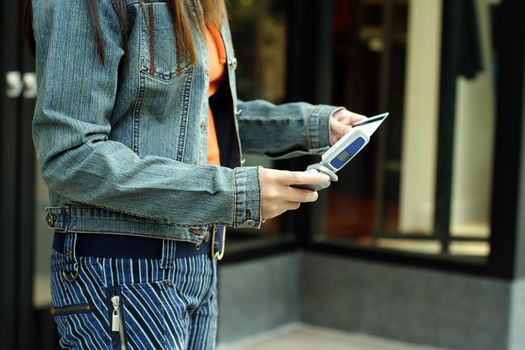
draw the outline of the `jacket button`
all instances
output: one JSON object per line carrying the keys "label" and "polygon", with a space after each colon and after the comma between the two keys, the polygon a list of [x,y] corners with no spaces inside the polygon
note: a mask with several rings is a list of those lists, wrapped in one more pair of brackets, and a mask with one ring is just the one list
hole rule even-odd
{"label": "jacket button", "polygon": [[235,114],[237,117],[241,116],[241,115],[243,111],[242,109],[237,109],[239,110],[236,110]]}
{"label": "jacket button", "polygon": [[53,225],[55,222],[55,216],[49,213],[48,213],[46,217],[46,221],[49,226],[53,226]]}
{"label": "jacket button", "polygon": [[247,219],[244,223],[245,226],[248,227],[254,227],[256,226],[256,222],[254,220],[250,219],[248,221]]}

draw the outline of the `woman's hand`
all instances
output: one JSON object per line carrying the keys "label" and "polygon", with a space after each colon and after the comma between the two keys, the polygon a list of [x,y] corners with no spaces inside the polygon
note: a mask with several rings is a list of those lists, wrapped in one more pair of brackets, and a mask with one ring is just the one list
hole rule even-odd
{"label": "woman's hand", "polygon": [[352,126],[354,124],[366,118],[366,116],[359,114],[351,112],[345,109],[341,109],[334,114],[330,119],[330,144],[332,145],[345,135]]}
{"label": "woman's hand", "polygon": [[282,170],[267,169],[260,167],[259,173],[261,188],[261,193],[262,219],[264,220],[273,218],[289,210],[297,210],[302,202],[313,202],[317,200],[318,196],[318,192],[305,189],[290,187],[290,185],[311,184],[323,184],[330,181],[328,176],[319,173],[282,171]]}

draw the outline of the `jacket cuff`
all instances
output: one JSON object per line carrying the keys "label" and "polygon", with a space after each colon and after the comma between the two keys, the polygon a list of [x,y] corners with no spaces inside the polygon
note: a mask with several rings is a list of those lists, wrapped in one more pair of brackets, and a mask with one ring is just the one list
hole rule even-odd
{"label": "jacket cuff", "polygon": [[309,134],[310,150],[315,153],[318,150],[323,150],[330,146],[330,132],[329,121],[331,116],[336,112],[344,108],[342,107],[338,107],[322,105],[318,105],[313,109],[308,118],[308,130]]}
{"label": "jacket cuff", "polygon": [[261,213],[260,192],[259,171],[259,167],[239,167],[234,169],[235,210],[234,227],[239,228],[260,228],[261,224]]}

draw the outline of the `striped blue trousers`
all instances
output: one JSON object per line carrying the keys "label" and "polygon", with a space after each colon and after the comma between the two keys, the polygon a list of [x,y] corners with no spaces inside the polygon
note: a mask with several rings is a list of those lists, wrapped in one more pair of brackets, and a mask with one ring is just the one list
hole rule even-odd
{"label": "striped blue trousers", "polygon": [[164,240],[162,259],[137,259],[84,257],[76,256],[75,248],[76,234],[71,233],[66,236],[63,252],[52,251],[51,266],[52,311],[60,336],[60,348],[80,349],[215,349],[215,342],[218,311],[217,302],[217,276],[216,261],[205,254],[192,257],[178,258],[174,256],[173,241]]}

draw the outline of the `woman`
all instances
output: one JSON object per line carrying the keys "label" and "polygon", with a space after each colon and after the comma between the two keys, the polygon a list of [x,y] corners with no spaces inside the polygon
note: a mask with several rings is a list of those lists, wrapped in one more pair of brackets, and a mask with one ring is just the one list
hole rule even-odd
{"label": "woman", "polygon": [[214,349],[217,318],[216,258],[223,256],[225,226],[259,228],[262,222],[317,199],[317,192],[289,187],[294,184],[320,184],[329,180],[324,175],[241,166],[241,149],[276,157],[310,152],[318,153],[342,136],[351,125],[364,117],[340,108],[296,103],[276,106],[264,101],[243,102],[237,99],[234,76],[236,65],[229,30],[224,0],[32,0],[28,11],[34,32],[38,93],[33,125],[34,143],[44,178],[49,187],[52,206],[46,210],[46,220],[55,233],[52,255],[52,310],[60,335],[60,345],[65,348]]}

